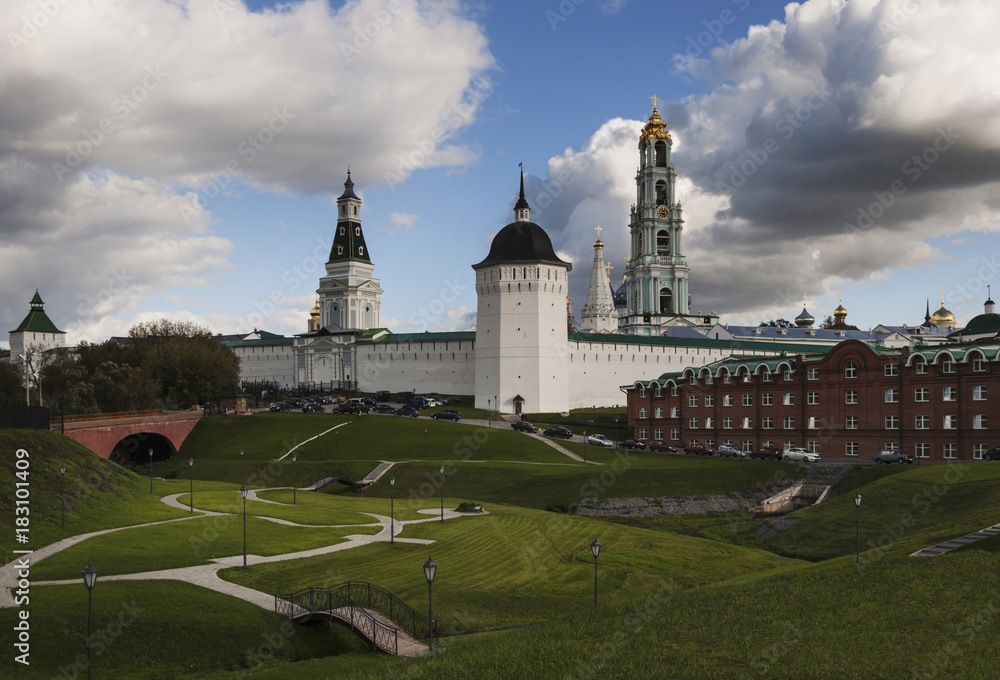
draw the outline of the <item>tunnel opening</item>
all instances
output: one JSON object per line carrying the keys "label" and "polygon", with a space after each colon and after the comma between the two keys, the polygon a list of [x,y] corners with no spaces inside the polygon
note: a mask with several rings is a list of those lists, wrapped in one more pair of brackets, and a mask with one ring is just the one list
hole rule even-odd
{"label": "tunnel opening", "polygon": [[144,432],[127,436],[118,442],[109,456],[110,460],[125,467],[132,468],[138,465],[149,463],[151,450],[153,463],[169,459],[177,451],[170,440],[161,434]]}

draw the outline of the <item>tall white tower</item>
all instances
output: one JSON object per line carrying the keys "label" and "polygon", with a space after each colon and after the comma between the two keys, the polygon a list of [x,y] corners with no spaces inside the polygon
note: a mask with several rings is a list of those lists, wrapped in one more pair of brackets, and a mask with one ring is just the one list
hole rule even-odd
{"label": "tall white tower", "polygon": [[496,408],[503,413],[544,412],[561,412],[569,409],[568,354],[566,311],[570,265],[557,257],[547,234],[540,226],[530,221],[530,210],[525,198],[522,170],[520,196],[514,208],[516,219],[498,232],[485,259],[475,265],[478,306],[476,335],[475,388],[477,408]]}
{"label": "tall white tower", "polygon": [[382,291],[366,246],[359,216],[361,200],[353,191],[354,185],[349,168],[344,192],[337,200],[338,219],[333,243],[328,261],[325,266],[327,275],[320,279],[318,291],[320,314],[320,326],[332,332],[351,330],[359,331],[380,327],[380,303]]}
{"label": "tall white tower", "polygon": [[598,237],[594,244],[595,252],[592,271],[587,297],[581,315],[581,332],[606,333],[618,332],[618,318],[613,299],[607,268],[603,255],[603,244],[600,238],[600,227],[597,226]]}

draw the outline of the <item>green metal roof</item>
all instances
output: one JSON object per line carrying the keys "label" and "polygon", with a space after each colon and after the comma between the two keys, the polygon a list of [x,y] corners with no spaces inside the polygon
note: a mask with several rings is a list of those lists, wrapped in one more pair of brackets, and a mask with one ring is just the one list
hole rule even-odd
{"label": "green metal roof", "polygon": [[570,341],[627,345],[649,345],[715,348],[738,350],[781,351],[791,354],[808,353],[827,353],[832,347],[819,345],[769,341],[729,340],[704,339],[683,337],[649,336],[641,336],[622,334],[607,334],[570,332],[568,336]]}
{"label": "green metal roof", "polygon": [[947,337],[959,337],[969,335],[987,334],[1000,332],[1000,315],[993,313],[985,313],[975,316],[970,320],[965,328],[952,333]]}
{"label": "green metal roof", "polygon": [[32,309],[28,314],[14,332],[34,332],[64,334],[64,332],[58,329],[43,311]]}
{"label": "green metal roof", "polygon": [[359,341],[376,342],[422,342],[453,341],[474,340],[476,336],[476,331],[455,331],[453,332],[427,332],[421,333],[389,334],[373,339],[359,337]]}

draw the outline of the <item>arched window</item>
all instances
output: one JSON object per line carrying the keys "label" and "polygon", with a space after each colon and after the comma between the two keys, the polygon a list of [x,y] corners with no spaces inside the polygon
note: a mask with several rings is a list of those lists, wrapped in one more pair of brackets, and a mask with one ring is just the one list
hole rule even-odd
{"label": "arched window", "polygon": [[359,256],[364,256],[364,246],[359,246]]}
{"label": "arched window", "polygon": [[667,205],[667,186],[665,181],[660,180],[655,184],[656,200],[656,205]]}
{"label": "arched window", "polygon": [[339,229],[339,235],[344,235],[345,233],[345,229],[342,225]]}
{"label": "arched window", "polygon": [[360,236],[361,231],[360,227],[356,227],[355,230],[355,234],[356,236]]}
{"label": "arched window", "polygon": [[643,252],[643,240],[641,230],[637,235],[637,248],[636,250],[637,256],[641,256]]}
{"label": "arched window", "polygon": [[339,256],[343,255],[343,246],[339,245],[337,247],[337,255]]}
{"label": "arched window", "polygon": [[645,168],[647,164],[646,156],[647,150],[647,145],[645,141],[641,141],[639,146],[640,156],[640,167]]}
{"label": "arched window", "polygon": [[670,249],[670,237],[668,231],[664,230],[657,231],[657,255],[664,256],[668,256],[671,254]]}
{"label": "arched window", "polygon": [[655,163],[656,167],[666,167],[666,144],[662,141],[658,141],[655,145]]}
{"label": "arched window", "polygon": [[673,295],[671,289],[665,287],[660,290],[660,314],[673,314]]}
{"label": "arched window", "polygon": [[845,364],[844,377],[848,379],[853,379],[857,378],[857,365],[854,361],[850,361]]}
{"label": "arched window", "polygon": [[353,212],[354,216],[357,216],[358,212],[358,209],[356,205],[353,209]]}
{"label": "arched window", "polygon": [[639,198],[640,204],[645,203],[647,199],[646,198],[646,190],[645,181],[641,181],[639,188]]}

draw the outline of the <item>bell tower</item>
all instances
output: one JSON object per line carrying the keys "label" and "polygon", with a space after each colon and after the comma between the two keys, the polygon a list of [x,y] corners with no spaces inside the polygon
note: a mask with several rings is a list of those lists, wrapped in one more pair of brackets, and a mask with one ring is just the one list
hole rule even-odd
{"label": "bell tower", "polygon": [[660,335],[670,325],[700,325],[701,319],[685,319],[689,314],[688,266],[683,255],[682,244],[683,221],[681,205],[675,194],[676,173],[671,160],[672,138],[656,108],[658,98],[653,96],[653,111],[640,135],[638,146],[640,157],[636,176],[637,201],[631,208],[629,228],[631,237],[630,246],[632,255],[625,272],[627,296],[622,332],[639,335]]}

